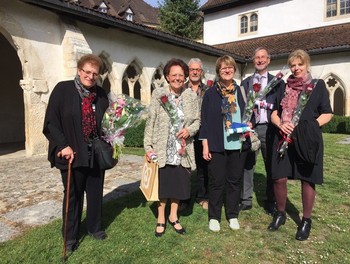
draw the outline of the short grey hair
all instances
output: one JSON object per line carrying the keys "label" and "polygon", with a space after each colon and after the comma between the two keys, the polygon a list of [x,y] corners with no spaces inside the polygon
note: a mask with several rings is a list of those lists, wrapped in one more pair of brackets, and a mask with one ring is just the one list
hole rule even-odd
{"label": "short grey hair", "polygon": [[261,50],[265,50],[267,52],[268,58],[271,58],[270,54],[268,49],[264,47],[259,47],[255,49],[253,53],[252,59],[254,59],[257,52]]}
{"label": "short grey hair", "polygon": [[197,63],[200,64],[201,69],[203,69],[203,65],[202,61],[198,58],[191,58],[188,63],[188,67],[189,66],[193,63]]}

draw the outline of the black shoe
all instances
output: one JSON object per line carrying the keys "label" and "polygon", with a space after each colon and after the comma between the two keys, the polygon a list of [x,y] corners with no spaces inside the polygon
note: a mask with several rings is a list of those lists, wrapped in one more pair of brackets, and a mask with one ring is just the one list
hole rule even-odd
{"label": "black shoe", "polygon": [[177,224],[180,224],[178,220],[177,220],[173,222],[171,222],[168,218],[168,222],[173,226],[173,228],[176,232],[177,233],[183,235],[187,232],[185,230],[184,228],[178,229],[175,228],[176,223]]}
{"label": "black shoe", "polygon": [[239,210],[242,211],[248,210],[252,209],[252,205],[242,204],[239,205]]}
{"label": "black shoe", "polygon": [[311,224],[312,222],[310,218],[304,218],[303,216],[301,224],[298,226],[296,236],[295,238],[300,241],[303,241],[308,239],[310,232],[311,228]]}
{"label": "black shoe", "polygon": [[273,202],[265,200],[264,203],[264,209],[266,214],[273,216],[275,212],[275,202]]}
{"label": "black shoe", "polygon": [[71,253],[76,250],[77,250],[78,246],[78,244],[76,240],[70,240],[66,241],[66,251],[67,253]]}
{"label": "black shoe", "polygon": [[[155,231],[155,236],[157,237],[161,237],[165,232],[165,230],[166,226],[164,222],[164,224],[162,223],[157,223]],[[164,227],[164,230],[161,232],[157,232],[157,227]]]}
{"label": "black shoe", "polygon": [[89,231],[89,235],[95,239],[98,240],[103,240],[107,238],[107,233],[106,235],[105,231],[101,231],[103,230],[93,233],[90,233]]}
{"label": "black shoe", "polygon": [[269,232],[270,231],[274,231],[278,230],[278,228],[282,225],[284,225],[286,220],[286,216],[285,212],[276,211],[274,214],[273,219],[273,220],[268,227]]}

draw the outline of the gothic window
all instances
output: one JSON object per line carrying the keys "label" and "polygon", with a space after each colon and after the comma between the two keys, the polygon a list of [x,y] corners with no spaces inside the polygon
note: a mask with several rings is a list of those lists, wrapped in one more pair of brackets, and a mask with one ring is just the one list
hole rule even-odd
{"label": "gothic window", "polygon": [[159,66],[159,68],[157,68],[153,76],[151,86],[151,92],[152,94],[153,90],[163,85],[165,80],[164,79],[162,72],[162,70]]}

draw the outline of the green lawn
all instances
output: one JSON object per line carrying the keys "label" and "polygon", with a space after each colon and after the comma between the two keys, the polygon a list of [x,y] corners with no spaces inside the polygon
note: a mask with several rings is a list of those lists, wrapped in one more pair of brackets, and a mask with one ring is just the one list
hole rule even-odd
{"label": "green lawn", "polygon": [[[156,209],[154,203],[147,203],[139,191],[104,205],[104,225],[109,237],[104,241],[95,241],[85,235],[85,223],[82,224],[82,236],[79,249],[69,257],[67,263],[350,263],[350,240],[349,236],[350,202],[349,196],[350,182],[348,169],[350,162],[350,145],[336,144],[347,135],[324,134],[325,148],[324,185],[318,186],[311,235],[308,241],[302,242],[295,240],[296,225],[292,218],[301,213],[300,182],[291,180],[288,185],[288,218],[286,223],[279,231],[272,233],[267,231],[267,227],[271,220],[270,216],[266,215],[262,209],[265,175],[261,159],[259,159],[255,176],[255,192],[253,210],[242,212],[239,217],[241,229],[237,231],[231,231],[223,218],[222,229],[219,233],[213,233],[208,230],[207,213],[195,203],[192,209],[182,215],[180,220],[188,233],[184,236],[177,235],[168,224],[165,236],[158,238],[154,237],[154,229],[156,222]],[[57,220],[47,225],[32,229],[22,236],[14,240],[0,244],[0,263],[60,263],[62,253],[62,240],[60,236],[61,220]]]}

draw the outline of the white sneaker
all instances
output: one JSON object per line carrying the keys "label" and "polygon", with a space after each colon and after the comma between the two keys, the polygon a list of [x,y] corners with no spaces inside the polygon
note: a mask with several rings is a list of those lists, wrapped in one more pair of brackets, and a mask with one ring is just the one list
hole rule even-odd
{"label": "white sneaker", "polygon": [[236,230],[240,229],[240,226],[237,218],[233,218],[229,219],[229,226],[232,230]]}
{"label": "white sneaker", "polygon": [[210,219],[209,224],[209,229],[214,232],[219,232],[220,230],[220,225],[219,221],[214,219]]}

